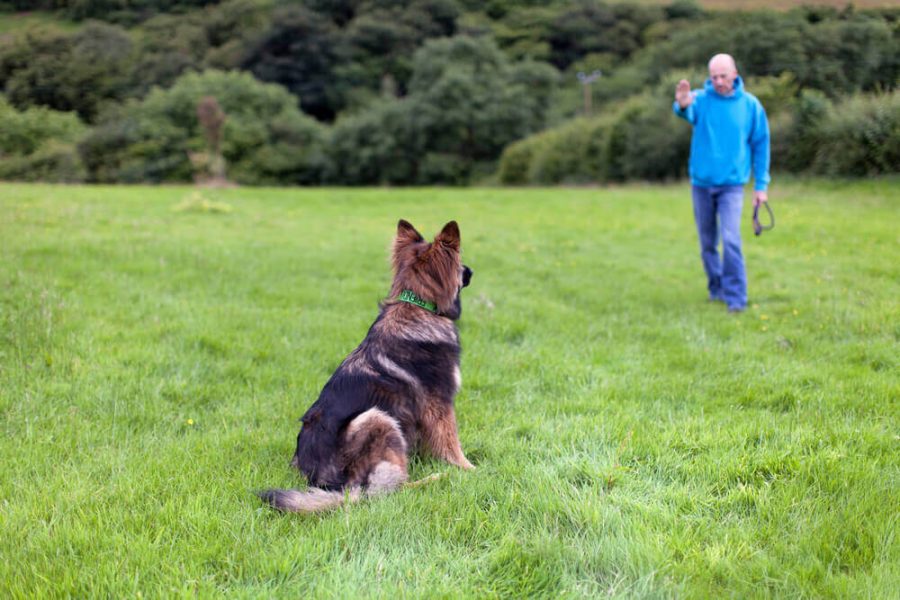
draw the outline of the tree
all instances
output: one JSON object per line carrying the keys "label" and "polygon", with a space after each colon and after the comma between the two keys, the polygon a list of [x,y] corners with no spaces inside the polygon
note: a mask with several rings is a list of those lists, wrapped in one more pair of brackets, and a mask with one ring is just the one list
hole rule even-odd
{"label": "tree", "polygon": [[550,61],[560,69],[565,69],[570,64],[590,53],[611,53],[623,59],[628,57],[643,46],[642,37],[645,30],[652,24],[663,19],[664,15],[661,9],[652,7],[634,6],[626,4],[608,5],[601,2],[591,2],[583,1],[571,4],[552,22],[548,36],[552,52]]}
{"label": "tree", "polygon": [[390,183],[397,184],[466,183],[474,176],[488,173],[505,145],[543,127],[550,96],[557,74],[549,65],[537,63],[511,64],[491,40],[463,36],[428,41],[414,56],[408,95],[402,99],[379,103],[369,110],[337,120],[328,146],[333,170],[330,181],[355,184]]}
{"label": "tree", "polygon": [[0,95],[0,179],[37,181],[70,182],[82,181],[86,175],[74,144],[84,134],[85,126],[74,113],[62,113],[42,107],[34,107],[19,112]]}
{"label": "tree", "polygon": [[420,123],[430,152],[460,157],[469,172],[477,163],[496,160],[505,145],[542,128],[551,89],[557,78],[556,72],[548,65],[537,63],[510,64],[492,40],[457,36],[453,38],[430,41],[414,56],[414,75],[410,84],[410,94],[418,103],[417,119]]}
{"label": "tree", "polygon": [[209,71],[184,74],[170,90],[154,89],[143,101],[130,103],[121,114],[97,127],[80,146],[92,179],[98,181],[189,181],[193,173],[188,154],[201,151],[208,146],[196,114],[198,102],[206,96],[213,96],[227,116],[221,134],[221,152],[229,167],[230,178],[241,183],[300,184],[318,183],[324,170],[323,131],[320,125],[300,112],[293,97],[280,86],[259,82],[247,73]]}
{"label": "tree", "polygon": [[190,159],[196,165],[202,162],[201,177],[209,177],[212,181],[221,182],[225,180],[225,161],[222,155],[223,127],[227,118],[214,96],[203,96],[197,104],[197,115],[206,144],[206,152],[189,154]]}
{"label": "tree", "polygon": [[46,106],[63,112],[76,111],[83,120],[93,122],[103,104],[122,100],[128,92],[128,75],[132,57],[132,43],[128,33],[116,26],[99,23],[90,23],[72,35],[54,28],[32,29],[4,43],[0,50],[0,79],[4,84],[8,99],[15,107]]}
{"label": "tree", "polygon": [[248,70],[262,81],[281,84],[299,98],[299,103],[303,111],[321,120],[332,120],[343,105],[342,91],[339,83],[334,76],[334,71],[344,52],[343,41],[335,25],[322,16],[301,6],[293,6],[279,9],[273,17],[271,26],[250,50],[241,65],[242,69]]}

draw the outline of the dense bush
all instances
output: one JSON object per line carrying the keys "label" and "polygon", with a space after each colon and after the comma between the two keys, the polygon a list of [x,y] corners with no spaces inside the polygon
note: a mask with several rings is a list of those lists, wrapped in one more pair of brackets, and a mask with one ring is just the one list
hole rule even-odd
{"label": "dense bush", "polygon": [[575,2],[563,8],[557,18],[551,22],[547,36],[551,49],[551,61],[555,66],[564,69],[573,62],[590,53],[609,53],[621,58],[626,58],[639,49],[642,45],[642,36],[650,25],[663,19],[664,14],[661,7],[637,5],[621,3],[611,4],[600,2]]}
{"label": "dense bush", "polygon": [[896,173],[900,164],[900,92],[854,96],[833,104],[820,92],[804,91],[797,100],[792,111],[772,121],[773,155],[773,167],[792,172],[854,177]]}
{"label": "dense bush", "polygon": [[373,183],[436,183],[465,184],[476,174],[488,174],[505,145],[542,128],[556,74],[550,66],[529,62],[511,64],[490,39],[458,36],[428,42],[413,57],[413,72],[407,97],[379,103],[373,108],[339,120],[333,129],[329,149],[333,167],[331,181],[356,184]]}
{"label": "dense bush", "polygon": [[498,179],[500,183],[510,185],[522,185],[530,182],[529,171],[535,156],[539,140],[543,134],[537,134],[508,145],[504,150],[498,165]]}
{"label": "dense bush", "polygon": [[419,165],[424,150],[424,139],[417,133],[416,112],[413,99],[384,101],[363,112],[340,119],[331,129],[327,146],[327,153],[330,160],[326,179],[329,183],[355,185],[374,184],[399,184],[419,182]]}
{"label": "dense bush", "polygon": [[143,102],[132,102],[120,115],[115,115],[91,133],[80,146],[93,181],[187,181],[193,175],[188,153],[204,151],[205,145],[197,114],[197,105],[202,97],[213,96],[226,114],[222,152],[227,163],[229,178],[242,183],[286,183],[303,184],[318,183],[324,168],[324,156],[322,151],[323,129],[314,120],[301,114],[293,97],[281,87],[259,82],[247,73],[208,71],[201,74],[191,73],[183,75],[170,90],[154,89]]}
{"label": "dense bush", "polygon": [[794,172],[808,171],[814,162],[818,143],[817,134],[828,111],[830,103],[824,94],[815,90],[804,90],[794,102],[792,110],[776,116],[770,120],[770,131],[773,169],[779,169]]}
{"label": "dense bush", "polygon": [[739,69],[744,76],[777,76],[789,72],[801,88],[819,89],[831,97],[854,92],[894,88],[900,76],[900,37],[896,36],[888,19],[864,14],[849,13],[839,18],[837,14],[811,22],[803,12],[795,11],[785,14],[770,12],[724,14],[670,30],[665,39],[645,47],[634,54],[633,60],[612,71],[595,85],[595,98],[601,101],[614,101],[622,96],[639,93],[672,70],[704,67],[711,56],[722,51],[736,57]]}
{"label": "dense bush", "polygon": [[673,78],[669,78],[652,93],[633,97],[613,110],[591,119],[577,119],[556,128],[545,131],[509,146],[501,157],[498,173],[500,182],[514,184],[538,184],[640,180],[662,180],[680,177],[685,173],[690,142],[690,129],[675,119],[671,112]]}
{"label": "dense bush", "polygon": [[273,0],[230,0],[186,14],[160,14],[148,20],[134,30],[137,45],[135,62],[130,83],[132,95],[142,97],[154,86],[170,87],[175,80],[186,71],[210,68],[229,70],[239,67],[253,43],[270,25]]}
{"label": "dense bush", "polygon": [[289,5],[276,8],[270,24],[249,46],[240,65],[261,80],[280,84],[297,96],[304,111],[323,121],[332,121],[345,108],[355,109],[380,95],[404,95],[413,70],[412,56],[428,39],[453,35],[456,31],[457,5],[451,0],[397,0],[389,2],[370,2],[350,3],[319,0],[300,5]]}
{"label": "dense bush", "polygon": [[[882,148],[892,148],[893,138],[884,136],[891,111],[860,100],[847,108],[864,112],[859,123],[839,116],[830,105],[858,93],[891,93],[900,78],[900,10],[809,7],[790,11],[704,12],[694,0],[677,0],[665,6],[595,0],[491,0],[487,3],[471,0],[47,0],[0,0],[0,10],[45,9],[0,36],[0,89],[18,110],[39,106],[77,113],[92,129],[77,148],[92,181],[181,181],[190,179],[203,153],[193,106],[185,100],[187,81],[198,82],[191,95],[217,78],[195,73],[240,69],[259,80],[284,86],[290,94],[261,112],[244,111],[240,100],[227,107],[225,151],[231,177],[244,182],[366,184],[471,183],[496,169],[498,156],[506,149],[498,176],[503,182],[538,183],[670,178],[683,174],[690,128],[668,115],[676,70],[695,69],[687,76],[695,88],[703,84],[708,57],[722,51],[733,54],[749,88],[766,106],[773,132],[773,168],[817,172],[881,172],[890,168],[870,140],[883,140]],[[856,125],[875,128],[853,143],[868,147],[850,168],[828,140]],[[42,173],[54,170],[74,141],[40,148]],[[593,111],[584,110],[578,72],[604,72],[589,88]],[[559,125],[541,135],[518,142],[550,125]],[[237,88],[253,87],[253,79],[247,76]],[[579,121],[587,111],[600,116]],[[313,124],[303,113],[329,125]]]}
{"label": "dense bush", "polygon": [[457,155],[464,161],[473,163],[496,160],[505,145],[543,128],[551,90],[557,79],[555,71],[547,65],[529,62],[510,64],[490,39],[458,36],[428,43],[414,56],[414,72],[410,85],[410,97],[417,102],[417,116],[429,151]]}
{"label": "dense bush", "polygon": [[833,176],[869,176],[897,172],[900,167],[900,91],[895,93],[852,97],[830,107],[813,136],[816,152],[811,168],[812,172]]}
{"label": "dense bush", "polygon": [[[498,179],[505,184],[545,184],[586,181],[663,180],[684,175],[690,146],[691,128],[670,114],[671,99],[662,94],[671,82],[667,81],[654,94],[634,97],[618,107],[617,112],[589,120],[579,119],[511,144],[502,155],[498,171]],[[773,107],[769,111],[773,170],[836,176],[863,176],[896,173],[900,164],[900,92],[855,96],[835,104],[820,92],[808,89],[795,98],[791,94],[796,84],[788,77],[754,79],[749,87]]]}
{"label": "dense bush", "polygon": [[40,107],[32,108],[19,112],[0,95],[0,179],[14,180],[64,182],[82,181],[86,174],[77,152],[75,142],[85,133],[85,127],[74,113],[63,113]]}
{"label": "dense bush", "polygon": [[343,91],[346,86],[334,73],[346,48],[339,30],[322,15],[302,6],[288,6],[278,9],[273,17],[271,26],[254,44],[246,54],[241,64],[241,68],[250,72],[260,80],[281,85],[299,98],[299,102],[304,111],[320,119],[331,120],[343,105]]}
{"label": "dense bush", "polygon": [[548,133],[539,143],[539,151],[534,152],[534,157],[528,169],[528,177],[531,182],[540,184],[575,183],[605,181],[609,178],[608,144],[612,118],[608,115],[597,119],[577,119],[565,127]]}
{"label": "dense bush", "polygon": [[184,12],[188,10],[217,2],[219,0],[3,0],[0,4],[0,9],[21,11],[30,10],[58,10],[66,17],[73,20],[97,19],[129,25],[141,21],[161,12]]}
{"label": "dense bush", "polygon": [[77,111],[83,120],[92,122],[104,104],[121,100],[127,96],[130,60],[133,44],[126,31],[118,27],[101,23],[91,23],[72,35],[51,27],[30,30],[23,35],[0,39],[0,81],[10,102],[19,109],[34,106],[46,106],[59,111]]}

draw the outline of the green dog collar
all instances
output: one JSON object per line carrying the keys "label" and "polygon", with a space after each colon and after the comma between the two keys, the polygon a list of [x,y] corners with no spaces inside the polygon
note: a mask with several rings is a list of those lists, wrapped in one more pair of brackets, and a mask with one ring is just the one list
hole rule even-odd
{"label": "green dog collar", "polygon": [[402,291],[398,299],[404,302],[410,303],[425,309],[433,313],[437,313],[437,308],[435,303],[427,301],[421,298],[412,291],[407,289]]}

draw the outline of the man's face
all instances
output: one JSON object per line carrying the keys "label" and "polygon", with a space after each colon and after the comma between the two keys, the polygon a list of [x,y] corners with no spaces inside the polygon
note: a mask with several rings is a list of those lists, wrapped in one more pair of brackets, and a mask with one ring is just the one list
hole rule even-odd
{"label": "man's face", "polygon": [[728,95],[732,93],[734,88],[734,82],[737,76],[737,71],[731,65],[724,61],[720,62],[717,61],[710,65],[709,70],[710,78],[716,92],[721,95]]}

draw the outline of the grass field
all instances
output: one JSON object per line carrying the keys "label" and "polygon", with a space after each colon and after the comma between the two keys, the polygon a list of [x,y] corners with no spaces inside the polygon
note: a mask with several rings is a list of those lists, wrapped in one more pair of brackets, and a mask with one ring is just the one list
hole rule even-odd
{"label": "grass field", "polygon": [[[900,585],[900,544],[897,537],[900,472],[900,186],[897,179],[856,183],[792,182],[772,188],[778,227],[757,239],[744,227],[752,308],[738,317],[706,299],[686,185],[587,189],[229,190],[195,192],[189,188],[0,185],[0,597],[526,597],[895,597]],[[262,507],[253,490],[304,485],[288,465],[301,416],[337,364],[363,337],[390,282],[387,249],[400,216],[432,235],[450,218],[460,221],[465,261],[475,272],[461,318],[463,388],[456,402],[463,448],[479,469],[465,473],[428,458],[412,462],[412,477],[447,473],[436,482],[319,516],[282,515]]]}

